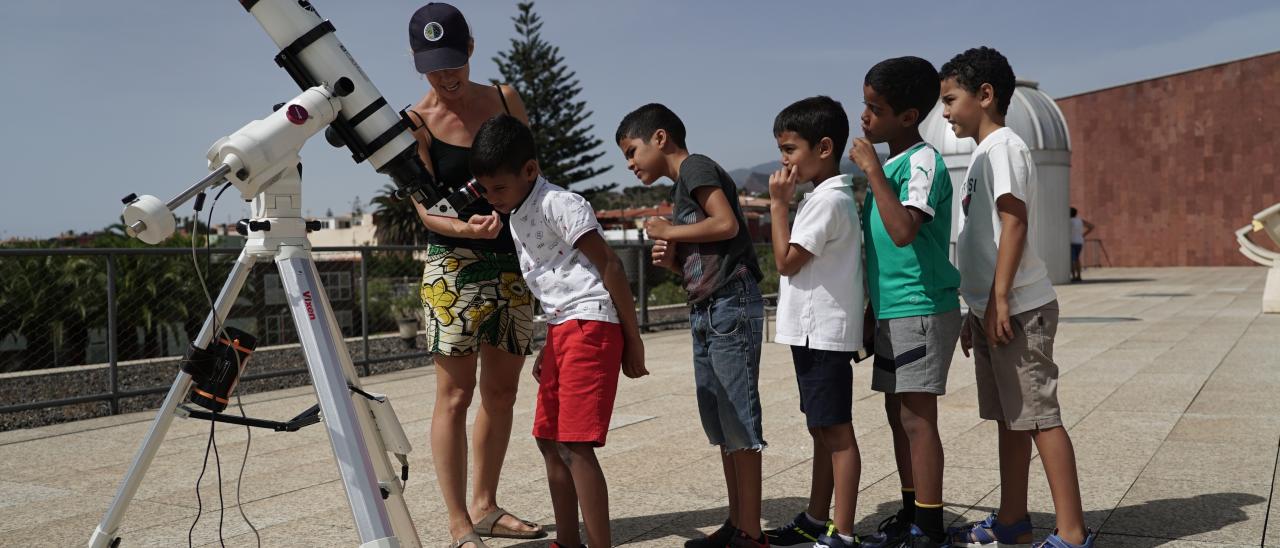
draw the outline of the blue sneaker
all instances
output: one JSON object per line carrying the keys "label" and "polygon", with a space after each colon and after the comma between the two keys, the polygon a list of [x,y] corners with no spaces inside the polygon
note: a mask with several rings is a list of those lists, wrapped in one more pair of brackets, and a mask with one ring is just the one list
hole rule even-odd
{"label": "blue sneaker", "polygon": [[1032,548],[1094,548],[1096,538],[1097,534],[1090,530],[1086,530],[1086,537],[1084,543],[1079,545],[1068,542],[1059,537],[1055,528],[1055,532],[1044,540],[1034,544]]}
{"label": "blue sneaker", "polygon": [[810,548],[818,541],[818,537],[826,530],[826,525],[814,525],[803,511],[782,527],[763,531],[772,548]]}
{"label": "blue sneaker", "polygon": [[903,519],[900,512],[892,515],[882,521],[877,528],[877,532],[862,540],[861,548],[887,548],[900,545],[903,539],[909,535],[911,525],[910,521]]}
{"label": "blue sneaker", "polygon": [[[948,536],[953,547],[982,547],[1025,546],[1029,544],[1033,528],[1029,516],[1012,525],[1005,525],[998,522],[996,513],[992,513],[984,520],[948,529]],[[1019,542],[1019,538],[1025,536],[1029,539],[1025,542]]]}
{"label": "blue sneaker", "polygon": [[954,546],[947,537],[942,542],[935,541],[926,535],[920,528],[913,524],[910,528],[908,535],[897,544],[894,548],[951,548]]}

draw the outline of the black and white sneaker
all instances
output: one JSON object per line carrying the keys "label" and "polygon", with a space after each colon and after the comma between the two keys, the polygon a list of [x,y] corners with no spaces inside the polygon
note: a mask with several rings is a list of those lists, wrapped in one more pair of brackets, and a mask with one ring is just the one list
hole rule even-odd
{"label": "black and white sneaker", "polygon": [[826,529],[825,525],[814,525],[803,511],[790,522],[778,528],[764,531],[764,535],[768,538],[771,548],[811,548]]}

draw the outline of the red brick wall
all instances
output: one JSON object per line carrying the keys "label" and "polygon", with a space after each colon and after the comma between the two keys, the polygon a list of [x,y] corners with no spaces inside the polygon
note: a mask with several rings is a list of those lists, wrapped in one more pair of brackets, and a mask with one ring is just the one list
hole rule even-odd
{"label": "red brick wall", "polygon": [[1254,213],[1280,200],[1280,52],[1056,100],[1067,120],[1072,141],[1071,200],[1083,218],[1097,225],[1090,238],[1102,238],[1114,266],[1206,266],[1254,264],[1238,253],[1233,231],[1249,223]]}

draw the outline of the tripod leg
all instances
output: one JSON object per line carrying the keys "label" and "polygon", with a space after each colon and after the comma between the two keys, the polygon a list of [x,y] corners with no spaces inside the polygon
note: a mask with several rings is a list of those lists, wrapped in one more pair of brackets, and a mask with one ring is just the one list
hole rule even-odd
{"label": "tripod leg", "polygon": [[[418,546],[418,540],[411,523],[403,538],[397,539],[379,484],[381,472],[390,468],[367,403],[361,398],[354,398],[347,385],[357,380],[349,355],[314,264],[307,250],[297,246],[281,246],[276,260],[321,409],[359,537],[364,546]],[[395,515],[407,517],[407,511],[400,507]],[[388,484],[398,494],[400,485]],[[396,501],[403,508],[403,498],[396,497]]]}
{"label": "tripod leg", "polygon": [[[89,541],[90,548],[106,548],[113,541],[124,515],[171,424],[177,405],[183,401],[189,391],[192,381],[191,376],[180,370],[124,478],[111,505]],[[205,347],[215,336],[215,326],[220,325],[230,310],[249,275],[255,261],[254,257],[242,252],[233,266],[223,287],[216,300],[214,309],[208,317],[194,343],[200,347]]]}

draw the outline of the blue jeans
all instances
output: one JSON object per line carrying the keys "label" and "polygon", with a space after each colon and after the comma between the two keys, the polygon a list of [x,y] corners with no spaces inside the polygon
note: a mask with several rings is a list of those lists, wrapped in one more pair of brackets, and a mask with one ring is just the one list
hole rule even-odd
{"label": "blue jeans", "polygon": [[696,394],[701,422],[711,444],[718,445],[727,453],[745,449],[758,450],[765,448],[762,429],[762,414],[758,387],[760,354],[763,334],[764,306],[757,284],[750,277],[744,276],[733,280],[706,300],[693,305],[690,312]]}

